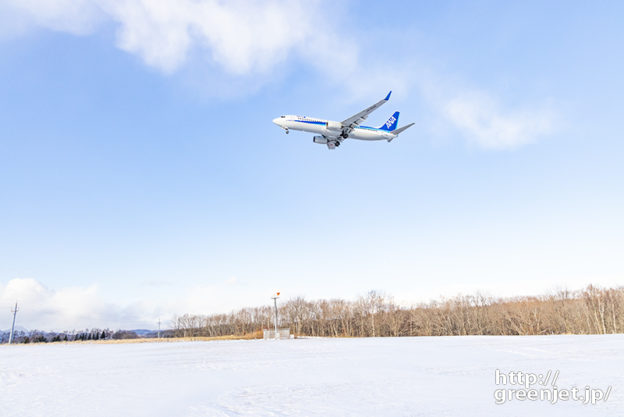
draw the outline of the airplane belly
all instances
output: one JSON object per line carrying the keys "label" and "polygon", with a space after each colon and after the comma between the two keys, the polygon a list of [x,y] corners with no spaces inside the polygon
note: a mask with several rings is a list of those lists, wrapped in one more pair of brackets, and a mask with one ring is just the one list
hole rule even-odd
{"label": "airplane belly", "polygon": [[367,140],[371,141],[376,140],[386,140],[385,135],[381,134],[376,131],[365,129],[356,129],[349,134],[349,138],[357,139],[362,140]]}

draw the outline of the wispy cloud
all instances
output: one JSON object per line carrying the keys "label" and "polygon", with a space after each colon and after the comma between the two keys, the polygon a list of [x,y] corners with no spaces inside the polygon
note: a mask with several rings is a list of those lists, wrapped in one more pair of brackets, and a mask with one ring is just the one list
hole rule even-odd
{"label": "wispy cloud", "polygon": [[[117,27],[117,46],[123,50],[139,56],[148,65],[170,74],[183,66],[192,50],[197,50],[207,56],[224,71],[237,75],[265,72],[278,65],[290,54],[296,52],[304,59],[320,59],[329,58],[324,51],[341,51],[333,56],[334,67],[339,68],[356,64],[349,61],[354,47],[346,38],[337,34],[322,16],[337,8],[326,1],[245,1],[235,0],[224,2],[213,0],[198,1],[190,0],[169,1],[165,0],[8,0],[3,11],[7,21],[18,19],[31,28],[41,27],[81,35],[92,33],[106,22],[113,22]],[[313,57],[308,51],[314,51]]]}
{"label": "wispy cloud", "polygon": [[454,137],[458,136],[482,149],[495,150],[512,150],[538,141],[552,134],[562,128],[562,118],[553,98],[525,100],[520,96],[511,97],[474,86],[469,81],[442,74],[433,74],[429,71],[422,71],[415,83],[416,88],[428,104],[435,119],[431,125],[437,135],[446,136],[450,132]]}
{"label": "wispy cloud", "polygon": [[290,59],[299,60],[345,92],[342,96],[358,102],[385,94],[390,87],[396,90],[395,98],[417,90],[443,123],[469,141],[484,149],[512,149],[534,142],[556,130],[557,113],[545,103],[527,103],[515,107],[507,105],[496,95],[478,88],[449,88],[450,78],[436,72],[436,77],[427,77],[426,64],[414,62],[409,56],[387,62],[377,59],[371,61],[360,53],[359,37],[342,28],[339,32],[333,20],[326,17],[344,14],[343,5],[323,0],[312,1],[280,0],[258,1],[176,0],[6,0],[0,7],[0,27],[4,26],[4,32],[22,33],[28,29],[43,28],[80,35],[91,34],[110,24],[117,29],[116,45],[121,49],[140,58],[145,64],[167,74],[182,72],[186,82],[197,88],[208,90],[211,96],[233,96],[252,93],[275,78],[275,69]]}
{"label": "wispy cloud", "polygon": [[93,32],[104,17],[97,1],[93,0],[5,0],[0,5],[0,34],[7,36],[19,35],[38,27],[79,35],[85,35]]}
{"label": "wispy cloud", "polygon": [[223,2],[209,1],[201,2],[181,0],[175,2],[165,1],[145,1],[105,2],[103,8],[120,26],[118,33],[118,45],[122,49],[140,56],[148,64],[170,73],[184,64],[190,50],[196,48],[203,51],[224,70],[236,74],[246,74],[265,71],[284,60],[294,47],[303,43],[318,43],[314,21],[317,15],[319,3],[287,2],[245,2],[237,1]]}
{"label": "wispy cloud", "polygon": [[512,109],[506,108],[490,95],[483,92],[468,91],[451,97],[443,103],[442,114],[459,130],[470,140],[481,147],[491,149],[511,149],[537,141],[538,139],[551,133],[556,128],[555,113],[549,106],[542,104],[530,107]]}

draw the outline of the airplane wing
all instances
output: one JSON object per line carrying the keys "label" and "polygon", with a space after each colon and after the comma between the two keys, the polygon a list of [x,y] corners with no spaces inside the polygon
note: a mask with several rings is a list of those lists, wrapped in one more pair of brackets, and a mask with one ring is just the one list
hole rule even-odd
{"label": "airplane wing", "polygon": [[390,97],[392,91],[390,91],[385,98],[381,100],[375,104],[347,119],[342,122],[343,128],[343,132],[347,134],[351,132],[354,128],[359,126],[368,116],[371,113],[380,107],[388,101]]}

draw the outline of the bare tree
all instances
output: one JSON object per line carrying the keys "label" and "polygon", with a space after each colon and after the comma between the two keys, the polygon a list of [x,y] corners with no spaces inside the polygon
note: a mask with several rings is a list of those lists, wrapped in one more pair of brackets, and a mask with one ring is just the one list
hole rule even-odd
{"label": "bare tree", "polygon": [[[479,294],[438,300],[410,307],[397,306],[390,297],[376,291],[371,291],[352,302],[338,299],[309,301],[299,297],[289,300],[280,307],[283,325],[291,327],[296,335],[343,337],[390,336],[477,335],[515,335],[615,333],[624,327],[624,288],[602,289],[591,285],[581,291],[562,290],[555,293],[537,297],[523,297],[496,299]],[[231,313],[205,316],[183,315],[174,319],[174,335],[179,336],[215,336],[252,334],[272,325],[271,310],[269,306],[242,309]]]}

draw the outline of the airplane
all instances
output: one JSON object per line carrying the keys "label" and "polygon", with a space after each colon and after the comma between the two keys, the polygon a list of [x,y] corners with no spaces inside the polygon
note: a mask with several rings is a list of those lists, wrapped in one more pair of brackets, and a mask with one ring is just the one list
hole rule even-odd
{"label": "airplane", "polygon": [[347,138],[372,141],[373,140],[387,140],[389,143],[405,130],[414,125],[414,122],[397,129],[399,114],[397,110],[388,120],[388,121],[379,127],[362,126],[361,124],[372,112],[380,107],[388,101],[392,92],[391,90],[385,98],[351,117],[341,122],[320,119],[303,116],[285,115],[273,119],[273,123],[284,129],[286,134],[291,130],[295,130],[321,134],[313,137],[313,142],[319,144],[326,144],[329,149],[334,149],[339,146]]}

